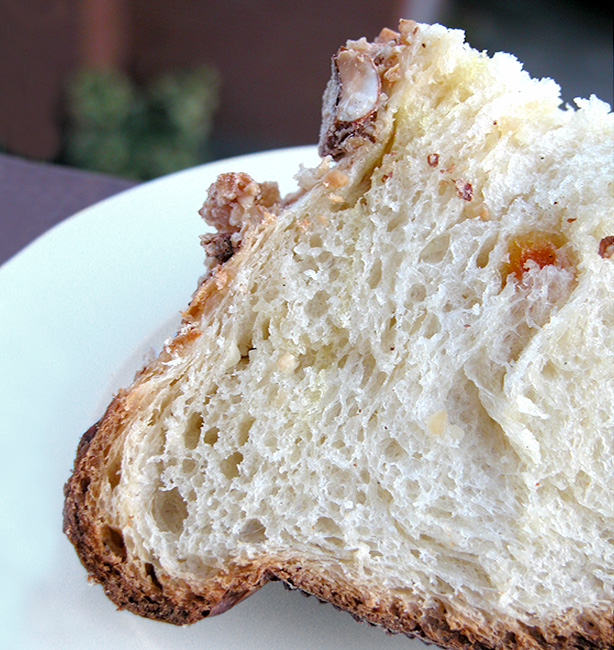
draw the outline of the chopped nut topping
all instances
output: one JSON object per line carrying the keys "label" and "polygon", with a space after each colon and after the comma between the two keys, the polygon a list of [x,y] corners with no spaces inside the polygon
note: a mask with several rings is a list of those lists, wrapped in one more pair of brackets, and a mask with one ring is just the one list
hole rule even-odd
{"label": "chopped nut topping", "polygon": [[400,64],[396,64],[387,70],[384,74],[384,78],[389,84],[393,84],[397,82],[401,77]]}
{"label": "chopped nut topping", "polygon": [[276,183],[266,183],[258,184],[248,175],[244,173],[226,173],[220,175],[209,190],[207,199],[199,212],[208,224],[214,227],[220,232],[236,232],[242,230],[244,226],[260,221],[265,211],[273,211],[281,200]]}
{"label": "chopped nut topping", "polygon": [[367,55],[349,50],[343,50],[337,55],[336,62],[339,73],[340,94],[336,117],[338,121],[352,122],[366,117],[375,110],[380,89],[380,83],[379,76],[371,58]]}
{"label": "chopped nut topping", "polygon": [[459,179],[454,181],[455,186],[457,195],[462,199],[470,202],[473,198],[473,189],[471,184],[465,181]]}
{"label": "chopped nut topping", "polygon": [[399,33],[388,28],[383,28],[378,36],[374,41],[378,43],[382,43],[393,42],[398,43],[400,38],[400,34]]}
{"label": "chopped nut topping", "polygon": [[482,221],[488,221],[490,218],[490,212],[487,206],[483,204],[479,211],[478,216]]}
{"label": "chopped nut topping", "polygon": [[207,256],[210,257],[215,258],[219,264],[222,264],[232,257],[234,250],[232,242],[232,235],[229,233],[217,233],[210,235],[206,235],[202,237],[201,242]]}
{"label": "chopped nut topping", "polygon": [[213,271],[212,276],[216,285],[218,291],[223,289],[227,285],[229,281],[228,273],[226,271],[224,266],[218,265]]}
{"label": "chopped nut topping", "polygon": [[[402,78],[400,59],[403,48],[403,35],[385,28],[371,44],[364,38],[349,42],[337,52],[332,61],[332,74],[323,96],[322,119],[319,142],[319,152],[322,157],[330,156],[336,161],[353,152],[367,140],[375,142],[375,133],[378,126],[377,117],[378,111],[388,99],[391,87]],[[417,27],[414,22],[402,21],[401,26],[405,32]]]}
{"label": "chopped nut topping", "polygon": [[207,199],[199,212],[205,221],[218,232],[201,235],[201,242],[208,257],[220,264],[225,262],[240,248],[245,232],[254,225],[273,219],[280,207],[281,200],[276,183],[257,183],[246,173],[226,173],[219,176],[209,189]]}
{"label": "chopped nut topping", "polygon": [[372,58],[367,53],[353,49],[342,48],[333,59],[333,71],[323,99],[322,124],[319,149],[322,156],[330,155],[333,159],[338,160],[347,152],[348,144],[353,137],[360,136],[369,137],[368,130],[374,119],[378,104],[381,87],[380,77]]}
{"label": "chopped nut topping", "polygon": [[598,251],[600,256],[605,259],[608,259],[614,257],[614,235],[610,235],[603,238],[600,242]]}
{"label": "chopped nut topping", "polygon": [[344,173],[336,169],[331,169],[324,177],[323,182],[326,187],[339,188],[345,186],[349,181],[348,176]]}
{"label": "chopped nut topping", "polygon": [[401,41],[405,43],[410,43],[411,37],[415,36],[419,29],[418,23],[413,20],[401,20],[399,24],[399,29],[401,36]]}
{"label": "chopped nut topping", "polygon": [[475,199],[471,202],[466,204],[464,208],[464,214],[469,218],[475,218],[479,219],[483,221],[488,221],[490,218],[490,212],[486,204],[481,200],[475,200]]}

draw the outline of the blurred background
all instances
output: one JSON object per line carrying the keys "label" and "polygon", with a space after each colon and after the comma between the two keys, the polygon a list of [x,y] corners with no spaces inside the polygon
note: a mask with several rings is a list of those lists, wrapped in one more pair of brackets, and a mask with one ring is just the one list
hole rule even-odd
{"label": "blurred background", "polygon": [[321,97],[330,72],[330,57],[347,38],[375,37],[383,26],[395,27],[400,17],[463,28],[472,46],[491,52],[502,50],[514,53],[534,77],[551,76],[563,87],[563,101],[595,94],[612,105],[612,3],[586,0],[415,0],[400,1],[294,0],[51,0],[0,0],[0,151],[35,160],[55,162],[142,180],[211,160],[249,152],[317,142]]}

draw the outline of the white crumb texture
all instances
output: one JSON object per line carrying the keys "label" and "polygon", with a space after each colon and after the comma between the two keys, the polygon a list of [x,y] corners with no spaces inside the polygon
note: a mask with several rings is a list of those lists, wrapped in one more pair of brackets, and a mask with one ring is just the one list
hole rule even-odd
{"label": "white crumb texture", "polygon": [[[489,612],[529,621],[589,606],[602,607],[614,598],[614,259],[598,255],[599,240],[614,233],[614,121],[607,105],[594,98],[561,109],[556,83],[532,80],[511,55],[488,57],[464,45],[461,33],[423,25],[415,41],[404,50],[401,77],[387,107],[389,135],[369,150],[369,160],[338,164],[349,180],[332,193],[319,172],[309,175],[309,191],[268,226],[266,237],[246,239],[233,274],[214,309],[204,311],[196,341],[149,380],[147,391],[154,396],[126,439],[120,482],[109,496],[129,554],[154,563],[160,571],[198,581],[214,575],[230,562],[244,565],[263,557],[311,561],[375,593],[430,594],[459,608]],[[508,272],[510,243],[534,233],[555,233],[568,261],[566,265],[526,263],[519,278]]]}

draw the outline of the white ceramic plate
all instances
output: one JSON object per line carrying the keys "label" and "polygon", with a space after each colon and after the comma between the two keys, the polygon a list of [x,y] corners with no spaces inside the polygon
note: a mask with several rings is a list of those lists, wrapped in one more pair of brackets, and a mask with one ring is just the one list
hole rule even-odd
{"label": "white ceramic plate", "polygon": [[101,415],[113,392],[130,381],[150,347],[158,349],[163,339],[172,334],[203,270],[203,255],[198,236],[205,228],[198,214],[210,183],[223,171],[246,171],[258,180],[279,180],[282,192],[291,191],[298,164],[314,165],[318,159],[313,146],[262,153],[205,165],[147,183],[102,202],[61,223],[0,268],[0,647],[24,650],[35,648],[74,650],[109,648],[117,650],[200,648],[229,650],[249,648],[281,649],[332,648],[359,650],[378,648],[385,650],[423,648],[421,643],[358,624],[349,615],[273,583],[223,615],[181,628],[145,620],[126,612],[117,612],[98,585],[91,587],[72,547],[62,533],[62,487],[70,472],[79,436]]}

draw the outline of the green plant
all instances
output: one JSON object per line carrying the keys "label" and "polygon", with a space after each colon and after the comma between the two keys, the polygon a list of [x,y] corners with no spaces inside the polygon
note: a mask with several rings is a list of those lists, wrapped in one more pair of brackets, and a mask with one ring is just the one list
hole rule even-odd
{"label": "green plant", "polygon": [[196,69],[164,74],[141,86],[137,85],[126,74],[111,70],[82,70],[70,80],[67,95],[67,121],[62,161],[74,166],[144,180],[152,178],[203,162],[208,159],[207,142],[218,101],[218,75],[209,66]]}

